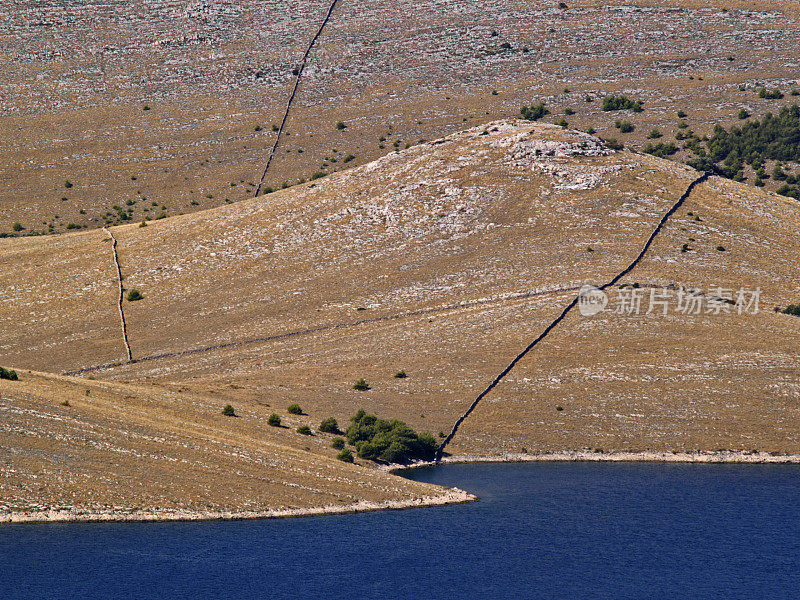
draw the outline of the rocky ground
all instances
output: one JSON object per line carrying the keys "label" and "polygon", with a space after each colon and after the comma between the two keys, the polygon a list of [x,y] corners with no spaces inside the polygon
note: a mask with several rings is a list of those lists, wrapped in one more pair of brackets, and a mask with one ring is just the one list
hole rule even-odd
{"label": "rocky ground", "polygon": [[[741,107],[758,116],[794,100],[789,91],[797,87],[798,39],[797,2],[780,0],[715,4],[704,1],[650,0],[611,5],[588,0],[560,3],[372,0],[358,3],[342,0],[312,54],[283,140],[266,183],[276,189],[314,175],[368,162],[425,139],[432,140],[470,125],[519,114],[521,105],[544,100],[552,111],[546,120],[595,130],[635,148],[644,146],[649,131],[657,126],[668,141],[678,130],[677,110],[687,111],[686,123],[699,134],[708,133],[716,122],[733,123]],[[0,131],[0,181],[0,233],[11,233],[15,222],[30,231],[63,233],[69,226],[94,228],[123,218],[135,221],[220,206],[252,195],[285,105],[301,55],[328,7],[326,2],[272,2],[205,0],[30,2],[14,0],[0,6]],[[603,113],[600,99],[619,92],[644,102],[644,113]],[[764,85],[783,89],[784,100],[759,100],[757,90]],[[617,119],[631,120],[636,129],[624,135],[613,126]]]}

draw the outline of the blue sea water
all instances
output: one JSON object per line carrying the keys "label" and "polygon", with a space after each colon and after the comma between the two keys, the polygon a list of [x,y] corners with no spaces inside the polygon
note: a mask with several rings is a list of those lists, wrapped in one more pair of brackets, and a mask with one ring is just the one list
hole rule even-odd
{"label": "blue sea water", "polygon": [[683,598],[800,598],[800,467],[789,465],[706,465],[607,463],[454,464],[409,472],[413,479],[460,487],[479,494],[481,501],[463,505],[335,516],[234,522],[91,524],[33,524],[0,526],[0,598],[88,598],[157,599],[195,598],[276,599],[480,598],[495,599],[537,598],[660,599]]}

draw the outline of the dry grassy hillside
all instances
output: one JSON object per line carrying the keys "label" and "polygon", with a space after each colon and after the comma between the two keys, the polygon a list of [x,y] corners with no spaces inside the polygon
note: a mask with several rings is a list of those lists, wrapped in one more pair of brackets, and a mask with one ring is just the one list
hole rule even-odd
{"label": "dry grassy hillside", "polygon": [[[527,0],[468,2],[461,0],[341,0],[313,51],[284,138],[266,183],[273,187],[372,160],[424,139],[432,140],[472,124],[519,114],[520,107],[542,99],[551,108],[550,122],[566,118],[572,127],[595,130],[641,148],[650,129],[657,126],[668,140],[678,130],[677,110],[688,111],[687,124],[702,136],[717,122],[732,123],[742,107],[758,117],[787,101],[758,99],[758,88],[798,89],[799,4],[796,0],[714,1],[704,0],[639,0],[615,4],[590,0],[531,2]],[[64,232],[70,224],[94,228],[130,209],[133,220],[204,209],[251,196],[271,146],[303,52],[330,4],[322,1],[286,2],[255,0],[137,0],[111,3],[88,0],[12,1],[0,5],[0,132],[0,233],[10,233],[16,221],[26,230]],[[601,98],[621,92],[645,103],[642,114],[602,112]],[[613,123],[623,117],[637,128],[622,135]]]}
{"label": "dry grassy hillside", "polygon": [[[124,304],[135,363],[83,370],[124,359],[116,302],[115,274],[109,241],[101,231],[52,238],[0,240],[0,334],[4,366],[52,372],[80,371],[82,379],[23,374],[23,383],[3,382],[4,410],[33,422],[44,439],[52,423],[85,411],[96,411],[94,389],[113,390],[113,403],[102,408],[103,430],[121,440],[124,421],[169,430],[179,428],[184,440],[210,431],[254,452],[341,469],[351,477],[372,477],[370,470],[336,464],[326,436],[302,437],[284,408],[299,401],[313,427],[330,414],[343,423],[358,407],[408,421],[415,429],[447,432],[476,396],[563,308],[584,281],[608,282],[637,255],[656,224],[698,174],[687,167],[645,155],[610,150],[596,138],[550,125],[501,120],[411,148],[359,167],[284,191],[195,214],[114,228],[126,288],[140,290],[144,299]],[[794,248],[800,210],[793,200],[713,177],[695,188],[624,283],[638,283],[646,299],[654,285],[738,288],[762,288],[759,314],[581,315],[575,311],[488,396],[462,426],[447,450],[459,455],[570,450],[755,450],[800,453],[800,370],[795,366],[800,320],[771,311],[800,299]],[[270,487],[249,506],[310,505],[312,496]],[[52,461],[54,452],[76,452],[70,442],[41,445],[38,461]],[[398,487],[396,493],[363,493],[367,499],[419,497],[424,491]],[[250,474],[232,478],[237,497],[253,499]],[[271,411],[290,419],[290,429],[262,427]],[[81,400],[75,412],[58,406],[62,388]],[[325,502],[341,502],[351,480],[340,490],[325,489]],[[218,410],[231,402],[242,417],[226,421]],[[265,478],[285,486],[292,473],[269,471]],[[205,457],[223,470],[230,459],[212,452]],[[361,376],[372,386],[367,392],[351,389]]]}
{"label": "dry grassy hillside", "polygon": [[0,381],[0,435],[3,451],[0,469],[0,523],[8,519],[91,519],[248,517],[299,513],[324,507],[329,511],[412,505],[424,499],[442,502],[462,499],[437,486],[420,484],[373,469],[369,470],[336,460],[330,446],[331,435],[299,436],[287,427],[314,422],[310,414],[286,419],[281,429],[266,424],[270,409],[262,404],[240,409],[237,418],[223,416],[212,399],[153,386],[143,387],[57,377],[45,374],[24,372],[19,382]]}

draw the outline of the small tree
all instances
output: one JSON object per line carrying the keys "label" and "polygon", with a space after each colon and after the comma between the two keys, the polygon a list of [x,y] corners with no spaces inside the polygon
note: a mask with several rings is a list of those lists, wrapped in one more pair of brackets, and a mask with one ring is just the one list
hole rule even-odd
{"label": "small tree", "polygon": [[268,418],[268,423],[270,426],[277,427],[281,426],[281,418],[278,414],[274,413],[272,413]]}
{"label": "small tree", "polygon": [[781,311],[784,314],[795,316],[800,316],[800,304],[791,304]]}
{"label": "small tree", "polygon": [[352,452],[348,449],[344,447],[337,455],[338,459],[344,462],[353,463],[354,459]]}
{"label": "small tree", "polygon": [[295,403],[290,405],[287,409],[287,411],[291,414],[296,415],[300,415],[304,414],[299,404]]}
{"label": "small tree", "polygon": [[344,438],[338,437],[332,441],[331,446],[331,447],[335,449],[340,450],[344,449],[345,445],[345,441]]}
{"label": "small tree", "polygon": [[337,421],[334,417],[329,417],[322,421],[319,427],[319,431],[325,433],[338,433],[340,432]]}
{"label": "small tree", "polygon": [[550,112],[542,101],[537,104],[529,106],[531,107],[523,106],[521,109],[521,114],[524,119],[532,121],[535,121],[541,118],[550,113]]}
{"label": "small tree", "polygon": [[228,404],[222,409],[221,413],[222,415],[232,417],[236,416],[234,408],[229,404]]}
{"label": "small tree", "polygon": [[15,370],[8,370],[0,366],[0,379],[3,379],[13,381],[18,381],[18,376]]}
{"label": "small tree", "polygon": [[365,391],[370,389],[370,387],[364,378],[360,378],[353,386],[353,389],[356,390],[361,391]]}
{"label": "small tree", "polygon": [[143,295],[136,289],[131,289],[127,295],[127,300],[131,302],[137,301],[143,299]]}
{"label": "small tree", "polygon": [[308,425],[302,425],[297,428],[297,432],[303,435],[307,435],[309,436],[313,435],[312,431]]}

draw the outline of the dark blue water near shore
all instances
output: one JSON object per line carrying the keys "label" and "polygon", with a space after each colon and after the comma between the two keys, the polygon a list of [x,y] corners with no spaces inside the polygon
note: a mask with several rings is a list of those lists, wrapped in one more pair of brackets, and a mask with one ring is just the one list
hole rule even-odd
{"label": "dark blue water near shore", "polygon": [[133,598],[161,599],[190,598],[337,598],[348,599],[407,598],[614,598],[797,598],[800,590],[800,467],[788,465],[686,465],[672,464],[548,463],[457,465],[414,471],[411,478],[455,486],[480,494],[481,502],[455,506],[337,516],[237,522],[26,525],[0,526],[0,598]]}

